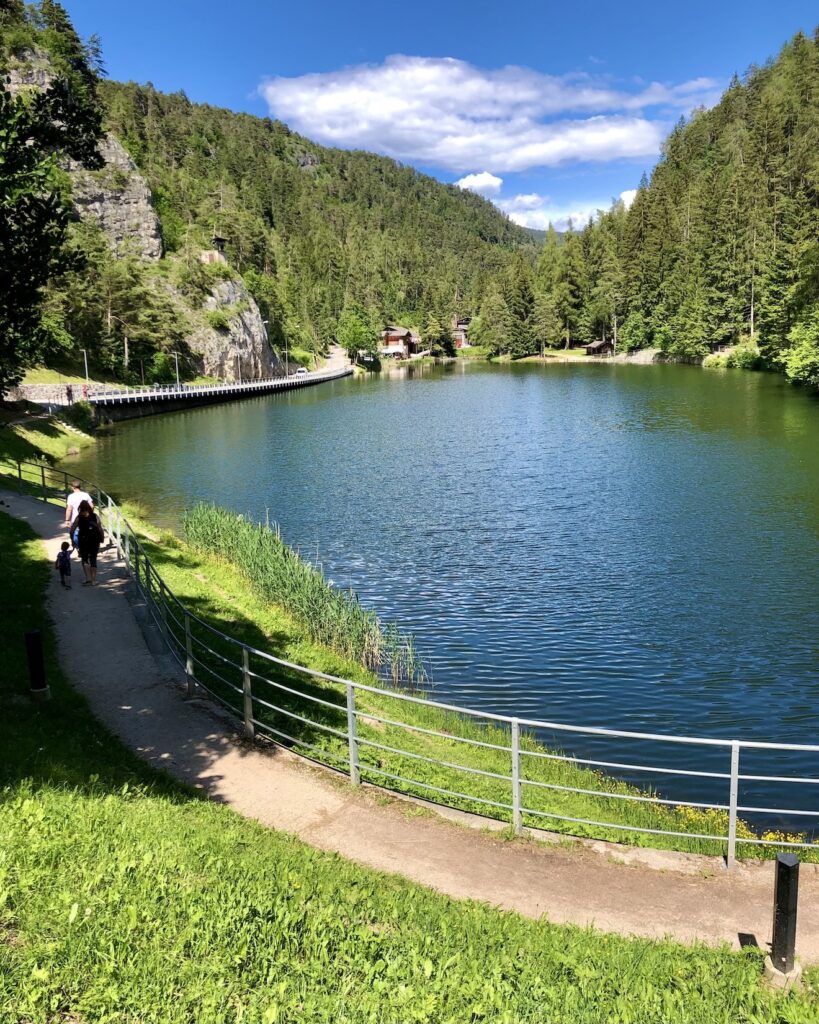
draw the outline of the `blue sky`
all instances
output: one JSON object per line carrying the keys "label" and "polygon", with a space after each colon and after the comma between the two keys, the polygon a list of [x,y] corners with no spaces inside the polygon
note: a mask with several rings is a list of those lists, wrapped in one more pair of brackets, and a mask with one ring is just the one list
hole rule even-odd
{"label": "blue sky", "polygon": [[407,5],[373,0],[286,0],[138,0],[63,0],[81,34],[100,33],[110,77],[152,83],[163,91],[183,89],[192,100],[279,117],[294,129],[324,144],[364,148],[390,155],[438,177],[480,191],[521,223],[542,228],[550,219],[563,226],[571,213],[578,220],[636,186],[642,172],[653,167],[668,127],[698,104],[712,104],[733,74],[772,57],[797,30],[812,33],[819,19],[815,1],[695,0],[685,3],[633,0],[629,4],[516,0],[491,5],[459,0],[419,0]]}

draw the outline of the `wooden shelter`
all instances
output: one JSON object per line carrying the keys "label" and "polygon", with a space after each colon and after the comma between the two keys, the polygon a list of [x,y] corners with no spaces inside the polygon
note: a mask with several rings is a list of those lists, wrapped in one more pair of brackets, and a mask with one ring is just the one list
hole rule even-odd
{"label": "wooden shelter", "polygon": [[599,339],[585,346],[586,355],[600,357],[613,355],[614,351],[614,346],[612,341],[608,339]]}

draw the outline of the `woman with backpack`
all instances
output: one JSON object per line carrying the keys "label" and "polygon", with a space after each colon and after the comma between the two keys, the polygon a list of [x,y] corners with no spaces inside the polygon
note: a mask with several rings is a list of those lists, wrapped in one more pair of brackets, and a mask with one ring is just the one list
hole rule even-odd
{"label": "woman with backpack", "polygon": [[77,538],[77,545],[86,579],[82,586],[91,586],[96,585],[97,566],[97,557],[100,545],[103,539],[103,527],[97,515],[93,511],[88,501],[82,501],[78,508],[78,514],[71,526],[71,536]]}

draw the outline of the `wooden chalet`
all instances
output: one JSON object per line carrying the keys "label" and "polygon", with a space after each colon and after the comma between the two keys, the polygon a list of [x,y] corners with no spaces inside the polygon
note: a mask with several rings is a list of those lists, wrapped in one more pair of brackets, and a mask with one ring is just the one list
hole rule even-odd
{"label": "wooden chalet", "polygon": [[408,328],[396,325],[387,325],[381,333],[381,342],[380,355],[387,358],[406,359],[422,351],[422,341],[420,335]]}
{"label": "wooden chalet", "polygon": [[611,356],[614,352],[614,346],[612,341],[608,339],[599,339],[585,346],[586,355],[600,357]]}
{"label": "wooden chalet", "polygon": [[470,347],[470,343],[468,339],[468,332],[472,319],[471,317],[466,317],[460,318],[454,317],[452,323],[451,332],[454,344],[456,349]]}

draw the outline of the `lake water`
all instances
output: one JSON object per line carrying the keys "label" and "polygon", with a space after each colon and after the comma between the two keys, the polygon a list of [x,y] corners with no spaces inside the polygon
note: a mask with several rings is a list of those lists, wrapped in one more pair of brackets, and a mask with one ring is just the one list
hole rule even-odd
{"label": "lake water", "polygon": [[[819,401],[768,374],[707,372],[687,366],[557,365],[488,366],[459,363],[340,381],[316,388],[125,423],[76,462],[80,471],[117,495],[138,498],[156,521],[175,526],[184,507],[201,497],[279,523],[287,541],[323,566],[327,576],[415,635],[434,681],[436,698],[507,714],[630,730],[815,744],[819,690]],[[666,753],[662,763],[727,769],[726,753],[684,747]],[[579,754],[631,761],[641,746],[579,739],[569,745]],[[776,771],[819,773],[819,758],[779,757]],[[801,786],[789,800],[795,808],[816,806],[816,786]],[[664,788],[676,797],[691,794],[690,783],[678,777]],[[742,769],[753,770],[755,755],[748,755]]]}

